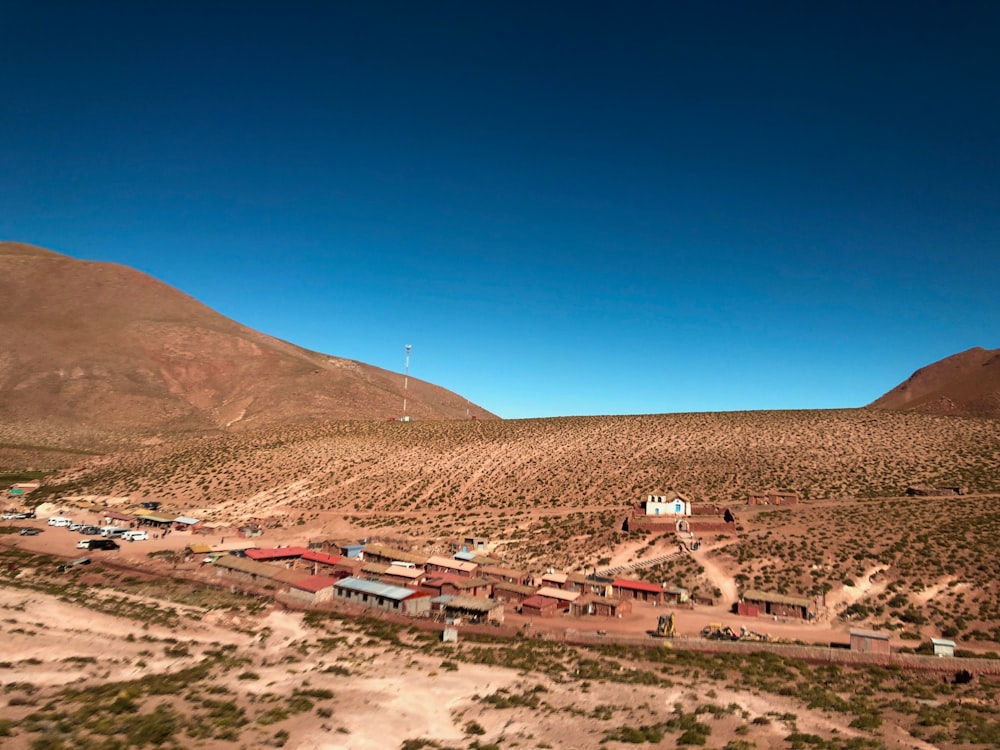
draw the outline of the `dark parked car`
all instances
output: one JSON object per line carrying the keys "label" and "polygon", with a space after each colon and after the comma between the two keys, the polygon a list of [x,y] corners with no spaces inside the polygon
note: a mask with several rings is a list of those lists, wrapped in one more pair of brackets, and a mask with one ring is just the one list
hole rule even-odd
{"label": "dark parked car", "polygon": [[24,527],[26,528],[21,528],[19,534],[25,536],[30,536],[39,535],[41,532],[41,530],[33,527]]}
{"label": "dark parked car", "polygon": [[78,530],[80,534],[87,535],[100,535],[100,528],[96,526],[91,525],[87,525],[82,527]]}
{"label": "dark parked car", "polygon": [[120,549],[120,545],[112,539],[95,539],[91,540],[88,540],[88,549],[93,550],[116,550]]}

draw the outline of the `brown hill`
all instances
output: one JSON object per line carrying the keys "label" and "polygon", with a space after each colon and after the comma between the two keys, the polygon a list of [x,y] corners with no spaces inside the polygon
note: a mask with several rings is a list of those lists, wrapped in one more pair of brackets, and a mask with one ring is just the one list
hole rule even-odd
{"label": "brown hill", "polygon": [[916,411],[935,414],[951,414],[1000,418],[1000,349],[988,350],[977,347],[951,356],[916,371],[910,378],[869,405],[872,408]]}
{"label": "brown hill", "polygon": [[[3,313],[0,317],[0,443],[27,443],[98,451],[135,437],[335,419],[386,419],[402,415],[403,378],[397,374],[355,361],[312,352],[248,328],[222,316],[178,290],[133,269],[114,264],[82,261],[29,245],[5,242],[0,243],[0,278],[4,279]],[[408,389],[408,413],[417,419],[459,419],[494,416],[444,388],[411,378]]]}

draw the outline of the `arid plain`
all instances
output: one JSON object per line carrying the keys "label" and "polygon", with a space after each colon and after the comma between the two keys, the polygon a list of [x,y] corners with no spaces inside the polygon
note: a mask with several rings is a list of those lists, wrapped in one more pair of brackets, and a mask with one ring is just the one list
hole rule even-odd
{"label": "arid plain", "polygon": [[[992,419],[862,409],[465,422],[328,422],[184,439],[93,459],[49,478],[36,499],[57,508],[69,498],[100,498],[114,505],[157,499],[168,509],[217,522],[265,521],[263,544],[300,543],[328,538],[367,538],[423,551],[444,551],[468,535],[488,539],[505,562],[534,570],[581,570],[638,562],[676,549],[676,538],[621,530],[628,507],[646,495],[674,488],[697,502],[729,507],[737,518],[735,536],[709,536],[702,551],[634,570],[634,576],[683,586],[715,601],[712,607],[677,613],[682,636],[671,648],[649,648],[640,635],[655,624],[656,610],[639,609],[628,630],[640,638],[587,645],[564,642],[565,634],[598,627],[568,617],[510,638],[464,631],[454,646],[411,624],[344,611],[305,614],[276,610],[265,597],[246,597],[174,571],[135,546],[84,572],[55,575],[57,529],[25,542],[5,535],[2,630],[13,647],[2,669],[5,747],[407,747],[623,747],[638,743],[738,748],[995,747],[1000,736],[999,680],[989,669],[966,684],[953,684],[951,671],[813,664],[776,653],[708,654],[683,648],[704,620],[724,618],[801,642],[844,641],[850,627],[881,628],[892,635],[894,650],[917,651],[932,637],[953,637],[970,657],[999,651],[1000,423]],[[825,594],[827,606],[816,622],[803,626],[751,621],[727,614],[733,593],[752,587],[804,595]],[[746,507],[748,492],[774,488],[797,490],[804,500],[796,507]],[[906,497],[908,486],[962,486],[966,495]]]}

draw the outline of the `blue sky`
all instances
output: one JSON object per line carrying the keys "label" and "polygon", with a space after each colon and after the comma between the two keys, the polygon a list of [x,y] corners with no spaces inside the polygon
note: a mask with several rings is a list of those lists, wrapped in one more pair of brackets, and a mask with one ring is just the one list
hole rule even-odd
{"label": "blue sky", "polygon": [[412,344],[411,375],[449,388],[504,417],[850,407],[868,403],[924,365],[972,346],[1000,347],[1000,46],[1000,5],[991,2],[878,4],[583,2],[38,3],[14,1],[0,9],[0,238],[38,244],[80,258],[118,262],[144,270],[248,326],[319,351],[401,371],[405,344]]}

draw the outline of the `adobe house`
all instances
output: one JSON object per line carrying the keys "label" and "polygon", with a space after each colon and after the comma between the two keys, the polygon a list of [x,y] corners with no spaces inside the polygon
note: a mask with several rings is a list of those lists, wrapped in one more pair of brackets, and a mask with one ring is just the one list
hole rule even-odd
{"label": "adobe house", "polygon": [[586,594],[571,604],[570,613],[575,616],[621,617],[632,613],[632,601],[628,599],[611,599],[591,594]]}
{"label": "adobe house", "polygon": [[569,573],[568,578],[569,590],[604,597],[612,597],[612,590],[613,578],[597,575],[596,572],[592,574],[574,573]]}
{"label": "adobe house", "polygon": [[416,554],[379,544],[367,544],[359,555],[364,562],[383,563],[387,564],[395,562],[410,563],[423,568],[429,558],[425,555]]}
{"label": "adobe house", "polygon": [[737,605],[737,613],[746,616],[757,616],[762,615],[810,619],[815,616],[815,602],[809,598],[785,595],[755,590],[746,590]]}
{"label": "adobe house", "polygon": [[524,600],[521,605],[521,614],[524,615],[538,617],[554,617],[560,612],[560,604],[557,600],[542,596],[536,594]]}
{"label": "adobe house", "polygon": [[481,596],[489,596],[495,583],[485,578],[473,578],[447,573],[428,573],[425,578],[419,585],[420,590],[427,592],[433,596],[452,595]]}
{"label": "adobe house", "polygon": [[747,505],[795,505],[799,504],[800,498],[797,492],[789,491],[784,491],[771,490],[762,492],[753,492],[748,495]]}
{"label": "adobe house", "polygon": [[518,569],[512,569],[499,566],[484,566],[479,569],[479,574],[484,577],[497,582],[510,583],[524,585],[531,576],[527,571]]}
{"label": "adobe house", "polygon": [[334,555],[309,549],[299,558],[294,567],[309,571],[312,575],[321,575],[339,577],[344,577],[337,575],[337,565],[342,562],[343,558],[337,555]]}
{"label": "adobe house", "polygon": [[283,564],[288,567],[292,567],[296,561],[309,552],[309,550],[303,547],[283,547],[259,549],[250,549],[246,551],[246,557],[259,562],[276,563]]}
{"label": "adobe house", "polygon": [[303,603],[309,606],[331,601],[334,596],[334,585],[337,579],[331,577],[312,575],[291,583],[286,594],[289,598]]}
{"label": "adobe house", "polygon": [[663,601],[663,589],[659,585],[642,581],[627,579],[615,579],[612,584],[612,590],[615,596],[625,599],[631,599],[652,602],[660,605]]}
{"label": "adobe house", "polygon": [[427,559],[425,567],[428,573],[448,573],[462,576],[471,577],[475,574],[479,566],[472,562],[438,556],[433,556]]}
{"label": "adobe house", "polygon": [[537,594],[536,587],[516,583],[498,582],[494,582],[492,594],[493,598],[516,605],[520,604],[525,600]]}
{"label": "adobe house", "polygon": [[566,611],[570,608],[570,604],[581,597],[580,592],[573,592],[544,586],[539,588],[536,595],[541,597],[555,600],[557,603],[557,608],[561,611]]}
{"label": "adobe house", "polygon": [[349,577],[338,581],[334,584],[335,598],[339,600],[412,616],[422,615],[430,611],[430,597],[427,593],[374,581],[365,580]]}
{"label": "adobe house", "polygon": [[852,629],[850,632],[850,648],[851,652],[867,653],[890,654],[890,648],[889,633],[868,630]]}

